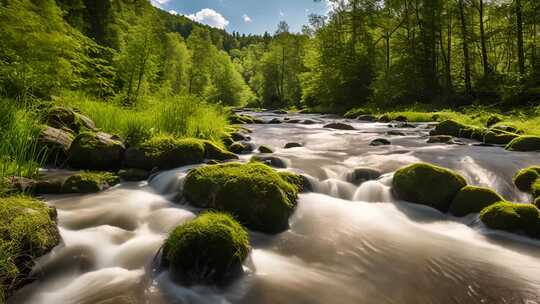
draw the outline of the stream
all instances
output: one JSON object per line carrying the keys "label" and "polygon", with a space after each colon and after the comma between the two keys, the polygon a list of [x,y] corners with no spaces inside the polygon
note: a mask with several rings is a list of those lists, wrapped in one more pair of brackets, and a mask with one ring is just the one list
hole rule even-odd
{"label": "stream", "polygon": [[[166,271],[156,271],[160,249],[168,233],[178,225],[194,217],[201,210],[174,203],[186,174],[194,165],[163,172],[146,182],[122,184],[99,194],[83,196],[47,196],[44,201],[57,208],[63,243],[39,260],[34,272],[40,274],[40,279],[18,291],[8,303],[114,304],[255,303],[265,304],[288,303],[520,303],[528,304],[540,303],[540,241],[522,236],[486,229],[475,214],[458,219],[427,207],[394,200],[390,190],[393,171],[408,164],[421,161],[448,167],[462,174],[470,184],[492,188],[511,201],[528,203],[529,197],[513,186],[512,177],[520,168],[538,164],[538,153],[511,153],[499,147],[484,147],[465,140],[463,145],[427,144],[430,124],[415,124],[416,128],[390,128],[388,123],[369,123],[312,114],[284,115],[268,113],[247,113],[267,121],[275,118],[310,119],[314,124],[273,124],[245,125],[253,131],[250,142],[275,148],[274,155],[286,160],[288,170],[308,175],[314,192],[301,194],[288,231],[273,236],[250,232],[252,250],[245,264],[246,273],[226,288],[208,287],[182,287],[172,282]],[[349,182],[352,171],[360,167],[376,168],[385,174],[379,179],[356,185]],[[345,131],[322,128],[327,123],[337,121],[353,125],[357,130]],[[391,140],[392,145],[375,147],[368,144],[380,137]],[[304,147],[282,149],[289,142],[300,142]],[[389,130],[405,132],[405,136],[387,136]],[[241,161],[248,161],[252,155],[241,155]]]}

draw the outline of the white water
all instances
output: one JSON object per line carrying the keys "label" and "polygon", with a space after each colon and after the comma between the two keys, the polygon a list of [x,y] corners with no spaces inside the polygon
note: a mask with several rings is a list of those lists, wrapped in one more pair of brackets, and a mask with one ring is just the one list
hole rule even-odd
{"label": "white water", "polygon": [[[394,201],[390,189],[393,171],[402,166],[417,161],[428,161],[455,169],[465,176],[471,184],[488,186],[497,190],[508,199],[524,202],[529,198],[512,186],[511,177],[518,169],[535,163],[539,156],[535,153],[511,153],[496,147],[425,145],[427,130],[420,128],[406,131],[412,135],[404,137],[383,136],[388,129],[385,124],[354,124],[359,131],[324,130],[321,125],[328,119],[321,119],[321,123],[313,125],[251,125],[253,142],[277,148],[275,155],[287,159],[291,170],[309,175],[315,193],[302,194],[288,231],[275,236],[251,233],[252,252],[245,264],[246,273],[225,290],[206,287],[185,288],[170,282],[167,272],[155,272],[156,256],[167,234],[177,225],[194,217],[198,211],[187,205],[174,204],[186,173],[192,166],[161,173],[149,182],[124,184],[103,193],[87,196],[47,196],[46,201],[58,209],[60,227],[64,242],[41,260],[35,270],[40,279],[24,288],[10,299],[10,303],[153,303],[451,303],[540,303],[540,242],[524,237],[485,229],[474,214],[462,219],[453,218],[426,207]],[[355,167],[374,167],[386,173],[380,179],[356,186],[347,182],[347,177]],[[376,137],[387,137],[393,142],[393,146],[369,147],[369,142]],[[285,150],[279,148],[292,141],[303,142],[304,147]],[[312,115],[300,117],[321,118]]]}

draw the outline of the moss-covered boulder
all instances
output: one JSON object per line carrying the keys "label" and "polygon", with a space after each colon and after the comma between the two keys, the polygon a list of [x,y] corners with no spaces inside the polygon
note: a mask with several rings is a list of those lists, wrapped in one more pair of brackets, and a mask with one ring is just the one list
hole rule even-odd
{"label": "moss-covered boulder", "polygon": [[453,120],[446,120],[441,122],[440,122],[431,133],[431,135],[447,135],[455,137],[461,137],[462,130],[464,130],[470,128],[466,125],[460,123]]}
{"label": "moss-covered boulder", "polygon": [[238,159],[238,156],[234,154],[219,146],[213,142],[207,140],[203,140],[204,147],[205,151],[205,158],[208,159],[218,160],[219,161],[234,160]]}
{"label": "moss-covered boulder", "polygon": [[513,151],[527,152],[532,151],[540,151],[540,137],[536,136],[519,136],[513,140],[506,146],[506,150]]}
{"label": "moss-covered boulder", "polygon": [[497,132],[489,131],[484,136],[484,142],[488,144],[506,145],[516,138],[520,136],[519,135],[507,132],[501,131]]}
{"label": "moss-covered boulder", "polygon": [[69,176],[63,184],[63,193],[83,193],[81,194],[94,193],[99,192],[107,189],[119,183],[120,181],[119,177],[111,173],[107,172],[82,172]]}
{"label": "moss-covered boulder", "polygon": [[234,142],[229,148],[230,151],[237,154],[247,154],[253,152],[255,148],[253,144],[246,142]]}
{"label": "moss-covered boulder", "polygon": [[45,114],[45,120],[46,124],[53,127],[58,129],[67,128],[77,133],[78,133],[84,130],[91,130],[95,129],[95,125],[93,121],[89,118],[77,112],[70,108],[64,107],[51,107]]}
{"label": "moss-covered boulder", "polygon": [[282,169],[287,168],[287,162],[283,159],[279,157],[275,156],[258,155],[254,155],[250,160],[252,162],[259,162],[275,168],[280,168]]}
{"label": "moss-covered boulder", "polygon": [[540,214],[538,208],[531,204],[517,204],[503,201],[492,205],[482,210],[480,218],[485,225],[490,228],[512,232],[524,232],[530,236],[534,237],[538,237],[540,229]]}
{"label": "moss-covered boulder", "polygon": [[47,153],[46,163],[53,165],[61,165],[65,162],[70,147],[74,139],[74,135],[64,130],[58,129],[48,126],[43,126],[40,132],[38,139],[38,144],[40,148],[45,148]]}
{"label": "moss-covered boulder", "polygon": [[425,163],[418,163],[403,168],[397,171],[394,176],[393,183],[393,191],[397,198],[403,200],[432,207],[444,212],[448,211],[451,203],[461,189],[466,186],[466,181],[461,175],[444,168]]}
{"label": "moss-covered boulder", "polygon": [[533,196],[535,199],[540,197],[540,178],[539,178],[532,184],[531,188],[531,192]]}
{"label": "moss-covered boulder", "polygon": [[450,213],[456,216],[465,216],[472,213],[478,213],[487,207],[493,204],[504,200],[500,195],[490,189],[478,187],[470,186],[466,186],[461,189],[457,194],[452,203],[450,207]]}
{"label": "moss-covered boulder", "polygon": [[68,163],[72,168],[94,170],[115,170],[121,165],[125,149],[123,142],[118,138],[109,134],[98,132],[81,132],[74,140],[68,152]]}
{"label": "moss-covered boulder", "polygon": [[186,199],[197,207],[213,209],[230,213],[243,223],[255,230],[270,233],[280,232],[288,228],[288,219],[295,207],[298,191],[298,186],[290,182],[290,178],[284,179],[280,174],[263,164],[254,162],[247,164],[233,163],[205,166],[192,170],[186,177],[183,194]]}
{"label": "moss-covered boulder", "polygon": [[502,118],[497,115],[491,115],[487,120],[486,125],[488,128],[502,121]]}
{"label": "moss-covered boulder", "polygon": [[25,196],[1,197],[0,200],[0,302],[2,302],[2,296],[7,297],[13,293],[15,289],[22,286],[30,281],[29,274],[37,258],[47,253],[60,243],[61,238],[56,225],[56,210],[37,200]]}
{"label": "moss-covered boulder", "polygon": [[514,176],[513,181],[516,186],[520,190],[524,192],[531,192],[531,188],[533,184],[536,180],[540,178],[540,166],[531,166],[533,167],[528,167],[521,170]]}
{"label": "moss-covered boulder", "polygon": [[136,147],[132,147],[126,151],[125,160],[125,167],[149,170],[156,168],[162,170],[166,170],[193,164],[202,163],[205,158],[206,153],[205,148],[205,144],[202,140],[187,138],[189,139],[179,139],[175,137],[166,135],[159,135],[148,140]]}
{"label": "moss-covered boulder", "polygon": [[242,273],[242,263],[247,258],[249,251],[249,240],[247,230],[230,216],[226,214],[207,212],[188,222],[179,226],[171,232],[165,243],[163,253],[163,265],[169,268],[172,278],[183,285],[217,284],[221,285],[228,283],[236,276]]}
{"label": "moss-covered boulder", "polygon": [[275,152],[270,148],[268,146],[262,145],[259,148],[259,152],[265,154],[271,154]]}

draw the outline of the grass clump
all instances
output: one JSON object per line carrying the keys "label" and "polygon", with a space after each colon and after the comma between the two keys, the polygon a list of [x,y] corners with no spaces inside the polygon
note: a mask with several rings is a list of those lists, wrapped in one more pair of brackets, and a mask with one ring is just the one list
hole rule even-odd
{"label": "grass clump", "polygon": [[221,213],[206,212],[194,219],[175,228],[165,242],[163,254],[164,264],[169,267],[173,279],[187,285],[202,284],[223,284],[242,272],[242,262],[246,259],[249,252],[249,243],[248,232],[236,221],[229,215]]}
{"label": "grass clump", "polygon": [[0,197],[0,303],[1,301],[1,296],[7,297],[18,287],[25,283],[27,277],[31,270],[35,259],[47,253],[60,242],[60,235],[56,225],[56,211],[39,201],[25,196]]}
{"label": "grass clump", "polygon": [[512,232],[517,232],[521,231],[533,237],[538,237],[540,229],[540,214],[538,208],[531,204],[517,204],[503,201],[492,205],[482,210],[480,214],[480,218],[485,225],[490,228]]}
{"label": "grass clump", "polygon": [[119,177],[109,172],[83,172],[71,176],[67,178],[62,188],[62,192],[67,193],[95,193],[104,190],[117,184],[120,182]]}
{"label": "grass clump", "polygon": [[513,181],[515,185],[516,185],[518,189],[524,192],[531,192],[531,188],[533,184],[536,180],[540,178],[540,167],[536,166],[532,166],[532,167],[525,168],[519,171],[514,177]]}
{"label": "grass clump", "polygon": [[233,163],[205,166],[192,170],[186,178],[184,189],[184,197],[195,206],[203,208],[209,208],[230,213],[243,223],[252,229],[268,233],[275,233],[280,232],[288,228],[288,219],[294,210],[299,189],[299,180],[295,180],[294,184],[290,182],[293,177],[286,175],[282,175],[265,165],[256,162],[247,164]]}
{"label": "grass clump", "polygon": [[487,207],[497,202],[504,200],[500,195],[490,189],[478,187],[470,186],[465,186],[458,192],[451,205],[449,210],[453,215],[458,216],[465,216],[472,213],[478,213]]}
{"label": "grass clump", "polygon": [[455,197],[462,188],[466,186],[466,181],[461,175],[444,168],[425,163],[418,163],[403,168],[397,171],[394,176],[393,183],[393,192],[399,199],[432,207],[444,212],[448,211],[450,205]]}

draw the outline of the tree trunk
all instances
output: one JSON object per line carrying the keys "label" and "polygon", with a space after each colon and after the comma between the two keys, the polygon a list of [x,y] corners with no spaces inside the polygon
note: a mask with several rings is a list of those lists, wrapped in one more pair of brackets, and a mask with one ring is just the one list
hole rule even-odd
{"label": "tree trunk", "polygon": [[490,71],[486,46],[485,36],[484,25],[484,7],[483,0],[479,0],[479,11],[480,37],[481,45],[482,61],[483,67],[484,77],[486,77]]}
{"label": "tree trunk", "polygon": [[462,29],[463,49],[465,77],[465,84],[466,94],[470,96],[472,92],[471,78],[470,63],[469,51],[468,40],[467,26],[465,17],[464,6],[463,0],[458,0],[460,17],[461,25]]}
{"label": "tree trunk", "polygon": [[518,57],[519,71],[520,75],[524,75],[525,73],[525,60],[523,40],[523,34],[522,13],[521,0],[514,0],[516,1],[515,5],[515,9],[517,26],[517,39]]}

